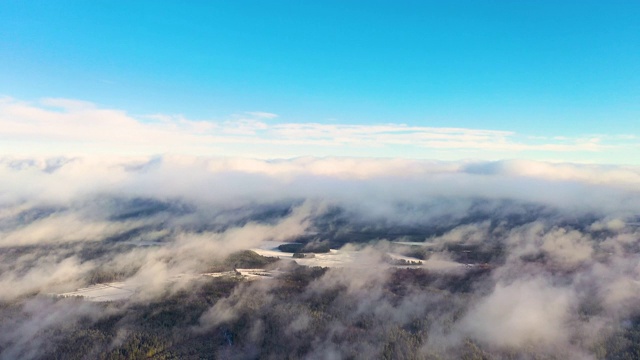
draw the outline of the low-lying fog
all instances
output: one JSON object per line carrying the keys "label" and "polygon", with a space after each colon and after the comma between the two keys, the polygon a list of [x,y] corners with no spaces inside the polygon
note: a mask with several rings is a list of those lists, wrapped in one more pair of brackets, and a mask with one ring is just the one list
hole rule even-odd
{"label": "low-lying fog", "polygon": [[[521,358],[596,359],[633,357],[640,346],[640,169],[632,167],[558,164],[524,161],[480,162],[446,162],[382,159],[316,158],[270,161],[176,157],[106,158],[1,159],[0,168],[0,358],[32,359],[62,354],[80,343],[84,356],[133,356],[122,348],[143,348],[162,358],[366,358]],[[188,319],[165,321],[153,328],[144,322],[164,311],[170,313],[191,305]],[[104,291],[121,294],[100,303],[56,294],[82,295],[88,289]],[[203,347],[194,354],[186,353],[183,345],[195,340]],[[300,243],[305,250],[278,249],[279,245]],[[253,273],[237,271],[247,264],[260,264]],[[200,299],[192,303],[177,300],[195,293]],[[266,280],[247,281],[253,274]]]}

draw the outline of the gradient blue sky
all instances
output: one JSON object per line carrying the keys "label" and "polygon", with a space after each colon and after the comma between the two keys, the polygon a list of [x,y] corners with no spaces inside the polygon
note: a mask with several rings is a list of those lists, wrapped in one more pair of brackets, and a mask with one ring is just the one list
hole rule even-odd
{"label": "gradient blue sky", "polygon": [[[118,1],[29,1],[3,0],[0,4],[0,94],[31,103],[43,98],[76,99],[91,102],[100,108],[119,109],[143,122],[147,114],[180,115],[189,120],[227,121],[247,112],[267,112],[279,115],[268,120],[270,125],[307,123],[368,126],[389,123],[432,128],[457,128],[507,131],[527,139],[574,139],[578,142],[596,138],[615,145],[618,137],[627,135],[625,149],[594,156],[594,162],[637,162],[640,120],[640,1],[209,1]],[[589,161],[589,153],[557,159]],[[315,155],[313,151],[300,150],[299,155]],[[552,152],[537,157],[554,160]],[[626,154],[626,160],[612,158]],[[365,150],[353,155],[367,155]]]}

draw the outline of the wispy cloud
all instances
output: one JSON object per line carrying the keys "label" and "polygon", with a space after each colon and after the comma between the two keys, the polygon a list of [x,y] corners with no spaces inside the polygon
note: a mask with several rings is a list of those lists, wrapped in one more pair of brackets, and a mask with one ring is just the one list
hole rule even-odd
{"label": "wispy cloud", "polygon": [[191,120],[179,115],[155,114],[135,117],[122,110],[101,108],[93,103],[69,99],[46,98],[34,103],[4,97],[0,102],[0,149],[5,152],[60,154],[111,153],[143,155],[161,153],[262,157],[329,156],[333,155],[354,156],[381,156],[423,158],[437,157],[449,160],[467,158],[486,159],[519,158],[574,161],[593,156],[599,160],[608,159],[618,163],[627,161],[615,158],[617,153],[624,153],[628,159],[634,158],[629,154],[640,152],[637,136],[633,135],[622,136],[586,135],[582,137],[551,136],[547,137],[532,137],[510,131],[445,127],[411,126],[397,123],[367,125],[277,122],[268,122],[279,115],[266,112],[248,112],[217,121],[203,120]]}
{"label": "wispy cloud", "polygon": [[273,119],[278,117],[278,115],[273,113],[256,111],[254,112],[247,112],[248,115],[259,118],[269,119]]}

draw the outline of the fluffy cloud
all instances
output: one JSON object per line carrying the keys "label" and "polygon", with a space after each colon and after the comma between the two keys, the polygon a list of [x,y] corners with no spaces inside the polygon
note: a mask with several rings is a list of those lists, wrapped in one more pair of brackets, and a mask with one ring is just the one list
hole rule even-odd
{"label": "fluffy cloud", "polygon": [[530,280],[521,280],[511,284],[498,284],[492,293],[470,309],[469,314],[461,321],[461,325],[471,336],[494,345],[505,346],[517,348],[526,345],[541,345],[548,346],[565,342],[569,334],[567,320],[572,297],[567,289],[552,286],[540,278]]}
{"label": "fluffy cloud", "polygon": [[[337,357],[363,353],[375,358],[384,349],[379,340],[418,330],[403,342],[431,353],[440,347],[445,355],[469,341],[499,352],[533,348],[547,354],[579,353],[620,328],[637,313],[640,285],[637,220],[640,212],[638,168],[517,161],[489,162],[449,162],[405,159],[303,158],[284,160],[180,156],[97,157],[12,157],[0,160],[0,284],[5,290],[0,301],[20,303],[39,294],[69,292],[113,274],[128,287],[141,289],[120,307],[141,306],[187,289],[198,289],[197,274],[234,251],[260,246],[266,240],[284,241],[305,237],[320,241],[367,243],[343,247],[342,252],[354,265],[325,271],[292,298],[282,301],[264,281],[236,288],[197,315],[202,331],[236,321],[242,313],[252,320],[248,337],[259,340],[266,324],[251,311],[275,311],[282,316],[282,330],[296,337],[317,326],[322,326],[322,337],[309,340],[309,357],[320,356],[325,348],[332,348]],[[426,250],[422,273],[400,273],[415,283],[404,284],[383,257],[407,236],[424,246],[410,249]],[[304,310],[308,301],[319,301],[333,317],[319,319],[313,311],[290,314],[291,305]],[[341,340],[350,335],[367,341],[353,345]],[[24,343],[16,344],[16,353],[33,350]],[[27,321],[41,319],[41,313],[25,313]],[[83,103],[64,106],[91,107]],[[362,328],[374,323],[376,330]],[[13,337],[0,340],[16,343]]]}

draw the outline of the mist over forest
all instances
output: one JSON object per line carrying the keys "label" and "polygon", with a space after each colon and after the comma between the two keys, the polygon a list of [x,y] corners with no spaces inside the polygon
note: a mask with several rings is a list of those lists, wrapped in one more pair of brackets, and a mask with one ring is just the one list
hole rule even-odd
{"label": "mist over forest", "polygon": [[[559,164],[532,161],[456,162],[387,159],[303,158],[270,161],[241,159],[166,156],[130,158],[2,158],[0,169],[0,359],[296,359],[637,359],[640,355],[640,171],[638,167]],[[118,285],[126,295],[101,300],[81,295],[80,289],[94,289]]]}

